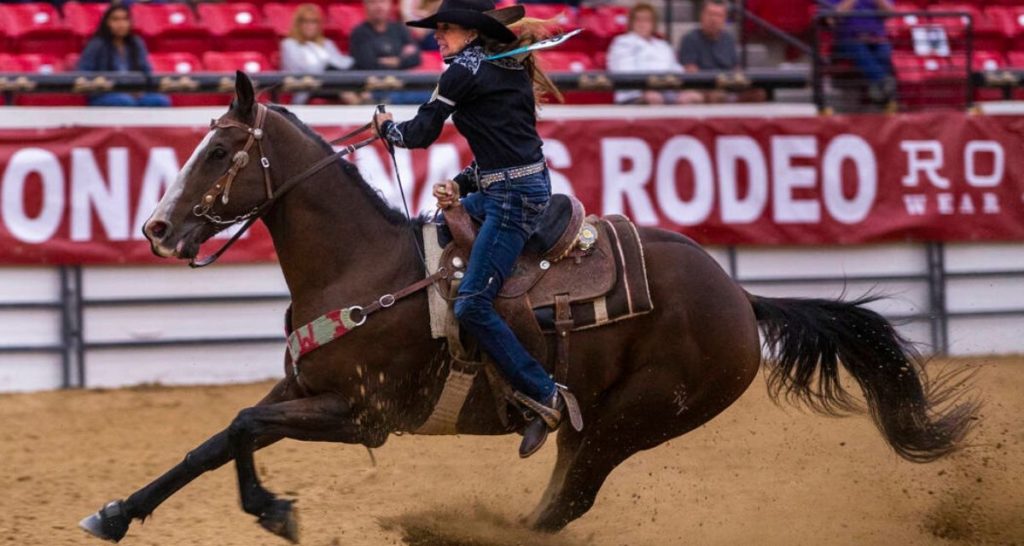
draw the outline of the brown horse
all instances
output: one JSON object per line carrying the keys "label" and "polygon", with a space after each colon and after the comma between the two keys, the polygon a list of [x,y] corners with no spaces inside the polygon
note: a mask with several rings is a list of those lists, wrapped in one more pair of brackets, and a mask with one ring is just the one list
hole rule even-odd
{"label": "brown horse", "polygon": [[[657,229],[641,229],[655,311],[640,317],[575,334],[569,383],[583,410],[585,426],[578,432],[564,425],[557,436],[557,461],[550,482],[530,521],[535,528],[556,532],[588,511],[608,474],[630,456],[697,428],[727,408],[747,389],[763,363],[758,326],[774,358],[768,360],[771,392],[805,401],[818,411],[831,414],[858,407],[840,384],[840,363],[864,391],[869,413],[894,451],[911,461],[930,461],[954,451],[966,433],[976,406],[966,402],[940,411],[935,404],[948,400],[949,390],[929,388],[918,358],[887,321],[860,302],[761,298],[746,293],[696,243],[681,235]],[[270,531],[296,541],[292,502],[278,498],[259,483],[253,460],[254,451],[284,438],[381,446],[391,432],[414,430],[426,420],[440,393],[449,364],[445,345],[429,335],[427,294],[422,291],[369,318],[365,325],[302,358],[301,383],[286,365],[284,378],[256,406],[242,410],[228,427],[186,455],[182,463],[125,499],[112,502],[80,523],[89,533],[115,542],[124,536],[132,519],[145,519],[168,497],[200,475],[235,459],[243,509]],[[300,325],[338,307],[364,303],[425,278],[418,247],[419,223],[390,208],[349,163],[339,159],[295,187],[268,208],[262,219],[271,234],[292,299],[291,321]],[[212,211],[227,219],[257,208],[278,185],[329,155],[333,149],[286,110],[272,105],[259,121],[251,81],[240,73],[236,80],[236,99],[219,124],[199,145],[143,230],[157,255],[193,259],[202,244],[224,226],[198,214],[201,202],[243,148],[253,157],[239,170],[227,205],[218,200]],[[507,434],[523,423],[501,424],[490,389],[477,387],[468,398],[457,428],[462,434]],[[244,145],[256,123],[263,123],[259,149]],[[259,154],[267,157],[273,177],[264,180]]]}

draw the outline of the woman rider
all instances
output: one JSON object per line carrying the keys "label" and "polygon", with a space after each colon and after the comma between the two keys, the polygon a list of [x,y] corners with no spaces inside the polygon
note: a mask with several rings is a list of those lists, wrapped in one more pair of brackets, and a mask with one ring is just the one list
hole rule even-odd
{"label": "woman rider", "polygon": [[[468,213],[482,222],[454,309],[461,326],[478,340],[479,344],[495,362],[516,391],[516,399],[539,416],[527,424],[519,455],[526,458],[542,446],[549,430],[557,429],[564,405],[559,389],[540,363],[529,354],[494,309],[493,302],[550,199],[550,180],[536,126],[537,96],[547,93],[561,99],[559,91],[535,64],[532,55],[491,60],[486,57],[535,41],[544,31],[539,21],[523,20],[522,5],[496,10],[492,0],[445,0],[433,16],[406,23],[414,27],[434,29],[440,52],[450,67],[442,74],[431,100],[420,107],[414,119],[396,124],[389,113],[378,113],[374,119],[381,135],[396,147],[425,148],[436,140],[450,115],[457,129],[467,140],[476,160],[453,180],[436,184],[432,190],[442,209],[449,207],[464,195],[462,203]],[[524,29],[519,38],[504,23],[517,23]]]}

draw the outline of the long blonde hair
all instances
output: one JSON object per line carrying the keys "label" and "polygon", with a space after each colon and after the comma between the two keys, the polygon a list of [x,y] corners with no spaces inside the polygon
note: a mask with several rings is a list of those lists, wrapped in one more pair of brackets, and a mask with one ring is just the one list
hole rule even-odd
{"label": "long blonde hair", "polygon": [[301,29],[301,20],[307,17],[316,17],[320,22],[320,28],[318,36],[311,41],[322,44],[325,39],[323,32],[323,25],[324,17],[321,8],[315,4],[310,3],[306,3],[300,5],[295,9],[291,26],[288,36],[301,44],[308,41],[304,36]]}
{"label": "long blonde hair", "polygon": [[[509,43],[502,43],[487,37],[483,37],[485,48],[491,52],[498,53],[530,45],[549,38],[552,34],[549,28],[554,26],[555,20],[551,18],[547,20],[527,17],[507,26],[518,35],[517,40]],[[559,102],[564,102],[564,96],[539,65],[537,57],[532,51],[522,56],[516,56],[527,71],[533,82],[535,100],[539,105],[546,101],[547,96],[552,96]]]}

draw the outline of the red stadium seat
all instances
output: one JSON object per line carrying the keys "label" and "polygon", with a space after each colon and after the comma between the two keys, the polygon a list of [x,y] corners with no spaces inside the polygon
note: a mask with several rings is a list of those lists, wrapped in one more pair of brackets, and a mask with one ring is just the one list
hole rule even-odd
{"label": "red stadium seat", "polygon": [[38,53],[54,55],[62,55],[79,49],[79,41],[71,34],[53,5],[45,3],[29,3],[25,4],[0,4],[0,24],[6,31],[9,41],[10,51],[18,53]]}
{"label": "red stadium seat", "polygon": [[362,4],[355,4],[351,5],[341,4],[333,4],[327,7],[327,17],[324,30],[326,35],[334,41],[338,47],[344,50],[348,49],[348,39],[353,29],[365,21],[365,10]]}
{"label": "red stadium seat", "polygon": [[299,4],[290,4],[286,3],[272,2],[264,5],[263,10],[267,24],[271,26],[279,37],[287,36],[290,32],[292,24],[294,13]]}
{"label": "red stadium seat", "polygon": [[71,30],[73,34],[84,41],[95,33],[104,12],[108,8],[108,4],[96,3],[83,3],[76,1],[70,1],[63,5],[64,21]]}
{"label": "red stadium seat", "polygon": [[250,73],[262,72],[271,70],[271,66],[265,55],[258,52],[218,52],[210,51],[203,55],[202,62],[206,69],[213,72],[233,72],[237,70],[241,70]]}
{"label": "red stadium seat", "polygon": [[[970,15],[970,20],[966,16],[962,18],[950,17],[939,17],[933,20],[931,24],[939,24],[945,27],[947,34],[951,40],[963,40],[966,33],[969,21],[973,20],[976,25],[981,18],[981,13],[975,6],[968,4],[936,3],[928,7],[928,12],[964,12]],[[955,49],[957,45],[951,44]]]}
{"label": "red stadium seat", "polygon": [[160,51],[165,52],[184,51],[198,54],[207,50],[210,40],[209,30],[198,24],[190,8],[185,4],[135,4],[132,9],[133,18],[135,27],[146,40],[147,45],[151,51]]}
{"label": "red stadium seat", "polygon": [[560,32],[574,29],[579,27],[579,21],[575,12],[569,7],[563,4],[523,4],[527,17],[544,20],[552,20],[551,25],[546,25],[549,30]]}
{"label": "red stadium seat", "polygon": [[973,54],[972,66],[975,71],[984,71],[1001,70],[1008,67],[1006,59],[1001,52],[991,51],[980,51]]}
{"label": "red stadium seat", "polygon": [[1008,66],[1013,68],[1024,69],[1024,51],[1012,51],[1007,53]]}
{"label": "red stadium seat", "polygon": [[20,54],[6,55],[5,66],[5,70],[15,72],[24,72],[46,74],[60,72],[65,69],[65,64],[59,57],[49,54],[43,54],[30,53],[26,54]]}
{"label": "red stadium seat", "polygon": [[416,72],[428,72],[441,73],[445,68],[445,64],[439,52],[431,51],[424,51],[421,55],[421,64],[413,70]]}
{"label": "red stadium seat", "polygon": [[[811,13],[810,6],[814,3],[810,0],[747,0],[746,5],[747,9],[786,32],[797,35],[803,34],[811,25]],[[750,28],[759,31],[760,27],[749,25]]]}
{"label": "red stadium seat", "polygon": [[257,51],[267,54],[278,49],[278,40],[274,28],[265,23],[263,13],[253,4],[243,3],[211,4],[203,3],[198,5],[198,12],[202,24],[208,28],[211,34],[217,41],[218,48],[230,51]]}
{"label": "red stadium seat", "polygon": [[174,53],[154,53],[150,55],[150,59],[154,72],[164,72],[182,74],[187,74],[195,72],[199,72],[203,70],[202,64],[197,56],[191,53],[181,52]]}
{"label": "red stadium seat", "polygon": [[542,66],[547,70],[554,72],[581,72],[593,69],[593,64],[590,56],[585,53],[561,51],[545,51],[538,53],[541,60]]}
{"label": "red stadium seat", "polygon": [[606,51],[613,37],[626,32],[628,25],[628,8],[621,6],[610,5],[594,7],[581,7],[578,19],[580,27],[584,29],[583,33],[575,37],[565,44],[564,48],[573,51]]}
{"label": "red stadium seat", "polygon": [[1024,50],[1024,5],[1007,9],[1008,17],[1007,23],[1008,27],[1008,32],[1011,38],[1010,51],[1019,51]]}

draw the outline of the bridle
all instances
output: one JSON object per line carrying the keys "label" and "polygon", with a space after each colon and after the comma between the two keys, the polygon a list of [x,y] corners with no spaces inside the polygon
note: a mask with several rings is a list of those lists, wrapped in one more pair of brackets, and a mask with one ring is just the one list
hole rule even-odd
{"label": "bridle", "polygon": [[249,135],[242,149],[233,154],[231,166],[211,187],[204,195],[200,202],[193,207],[192,211],[195,216],[204,218],[211,223],[228,226],[248,219],[258,211],[258,206],[246,213],[229,220],[222,220],[220,216],[209,214],[219,196],[221,204],[228,204],[231,186],[237,175],[250,162],[250,151],[255,143],[260,157],[267,198],[271,199],[273,194],[270,171],[270,163],[263,149],[263,127],[268,109],[262,104],[258,104],[254,127],[223,116],[210,122],[210,130],[236,128],[246,131]]}
{"label": "bridle", "polygon": [[[243,147],[232,155],[232,163],[226,172],[218,178],[197,204],[192,209],[193,214],[217,226],[217,232],[244,221],[242,227],[219,249],[208,257],[201,259],[193,258],[189,260],[189,266],[195,268],[204,267],[213,263],[245,233],[281,197],[298,184],[329,165],[380,138],[377,134],[347,146],[323,158],[299,174],[287,180],[274,191],[271,178],[270,163],[265,154],[263,143],[265,136],[263,126],[268,115],[268,109],[263,103],[257,103],[254,126],[224,117],[211,121],[210,129],[239,129],[249,134]],[[226,221],[211,211],[218,200],[223,204],[229,203],[230,190],[235,178],[250,163],[250,156],[254,143],[259,154],[267,197],[264,201],[247,212]],[[329,143],[333,145],[349,139],[371,128],[373,124],[369,123]]]}

